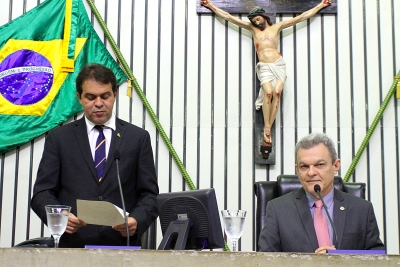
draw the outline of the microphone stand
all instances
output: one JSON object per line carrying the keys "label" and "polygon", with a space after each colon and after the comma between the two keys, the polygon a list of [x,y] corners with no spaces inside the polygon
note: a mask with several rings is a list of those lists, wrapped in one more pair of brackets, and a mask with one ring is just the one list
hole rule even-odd
{"label": "microphone stand", "polygon": [[127,238],[127,246],[131,245],[130,244],[130,238],[128,224],[128,218],[127,218],[125,205],[122,188],[119,172],[119,151],[115,151],[114,157],[115,157],[116,164],[117,170],[117,176],[118,180],[119,188],[122,204],[123,212],[125,221]]}
{"label": "microphone stand", "polygon": [[321,189],[321,188],[317,183],[314,187],[314,190],[318,195],[321,200],[325,211],[328,217],[330,223],[332,227],[334,234],[334,243],[333,245],[338,249],[338,241],[336,230],[326,205],[320,193]]}

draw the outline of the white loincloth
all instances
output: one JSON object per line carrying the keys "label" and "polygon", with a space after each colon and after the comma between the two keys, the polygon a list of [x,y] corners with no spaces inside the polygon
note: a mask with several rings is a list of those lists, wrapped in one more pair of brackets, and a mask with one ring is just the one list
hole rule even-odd
{"label": "white loincloth", "polygon": [[260,82],[260,88],[258,97],[255,102],[256,109],[259,110],[262,105],[265,94],[264,90],[262,89],[262,85],[267,82],[271,82],[273,88],[274,88],[276,79],[279,79],[284,84],[286,80],[286,64],[283,59],[283,57],[281,57],[273,63],[263,63],[259,62],[256,66],[256,71],[258,78]]}

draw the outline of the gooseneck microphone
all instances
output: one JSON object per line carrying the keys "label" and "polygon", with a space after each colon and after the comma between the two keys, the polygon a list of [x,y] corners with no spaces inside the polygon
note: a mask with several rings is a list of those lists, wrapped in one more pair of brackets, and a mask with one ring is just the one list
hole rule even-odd
{"label": "gooseneck microphone", "polygon": [[318,195],[321,200],[326,213],[328,217],[330,223],[332,227],[334,233],[334,237],[333,244],[336,248],[336,249],[340,249],[336,246],[338,246],[338,240],[336,230],[334,225],[327,208],[323,199],[320,193],[321,189],[320,185],[316,184],[315,183],[314,190]]}
{"label": "gooseneck microphone", "polygon": [[120,154],[119,150],[116,150],[114,153],[114,159],[116,162],[117,172],[117,176],[119,187],[120,195],[122,203],[123,213],[125,221],[127,238],[127,246],[131,245],[130,244],[130,238],[128,224],[128,218],[126,214],[126,210],[125,205],[123,194],[120,177],[119,166]]}

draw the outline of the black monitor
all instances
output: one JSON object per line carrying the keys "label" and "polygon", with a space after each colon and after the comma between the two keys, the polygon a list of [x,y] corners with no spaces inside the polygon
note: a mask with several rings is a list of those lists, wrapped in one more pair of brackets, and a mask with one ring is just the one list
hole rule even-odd
{"label": "black monitor", "polygon": [[213,188],[207,189],[165,193],[159,194],[157,198],[159,216],[163,237],[158,249],[164,250],[173,249],[183,250],[184,249],[193,250],[224,248],[224,240],[215,192]]}

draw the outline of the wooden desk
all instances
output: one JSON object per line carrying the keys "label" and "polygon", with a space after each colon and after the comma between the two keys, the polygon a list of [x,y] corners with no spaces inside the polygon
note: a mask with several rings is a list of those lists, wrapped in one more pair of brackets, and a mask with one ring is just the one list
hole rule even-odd
{"label": "wooden desk", "polygon": [[313,254],[279,253],[243,252],[225,252],[219,251],[215,252],[205,251],[201,252],[191,251],[168,251],[146,250],[117,250],[95,249],[49,249],[27,248],[0,248],[0,267],[5,266],[9,267],[14,266],[22,267],[35,266],[39,267],[48,266],[54,267],[67,266],[72,266],[76,267],[83,266],[109,267],[130,266],[161,266],[170,267],[189,266],[189,267],[220,266],[304,266],[308,267],[313,266],[364,266],[397,266],[400,261],[400,255],[361,255]]}

